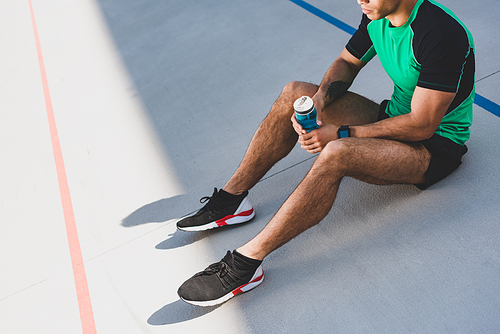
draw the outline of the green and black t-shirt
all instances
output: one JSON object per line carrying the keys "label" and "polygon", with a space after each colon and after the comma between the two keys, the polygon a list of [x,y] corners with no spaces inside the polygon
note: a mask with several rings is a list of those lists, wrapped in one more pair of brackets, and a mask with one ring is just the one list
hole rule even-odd
{"label": "green and black t-shirt", "polygon": [[448,9],[432,0],[418,0],[408,20],[403,26],[393,27],[387,18],[372,21],[365,14],[358,29],[346,46],[347,50],[358,59],[367,62],[377,55],[394,84],[394,91],[385,112],[391,117],[409,113],[411,109],[411,100],[416,86],[440,91],[457,93],[435,133],[450,139],[461,145],[470,137],[470,126],[472,122],[472,109],[475,93],[475,73],[474,42],[471,34],[461,21]]}

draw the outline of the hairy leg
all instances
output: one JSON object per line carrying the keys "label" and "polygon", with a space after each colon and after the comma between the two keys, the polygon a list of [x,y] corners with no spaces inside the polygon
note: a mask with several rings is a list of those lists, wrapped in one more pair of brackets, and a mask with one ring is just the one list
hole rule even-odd
{"label": "hairy leg", "polygon": [[361,125],[376,122],[377,120],[380,105],[360,95],[351,92],[347,92],[343,96],[326,107],[322,114],[322,121],[325,123],[329,123],[339,127],[343,125]]}
{"label": "hairy leg", "polygon": [[341,181],[344,176],[350,176],[378,184],[407,183],[422,183],[425,179],[425,172],[430,161],[430,154],[420,143],[403,143],[389,140],[364,138],[347,138],[330,142],[320,154],[308,173],[301,183],[290,196],[263,230],[253,239],[238,249],[240,253],[252,258],[262,260],[270,253],[304,231],[320,222],[329,212],[334,202]]}
{"label": "hairy leg", "polygon": [[[305,95],[312,96],[316,93],[318,86],[313,84],[301,82],[290,82],[283,90],[281,94],[272,106],[271,110],[254,135],[242,161],[238,168],[223,189],[231,194],[239,194],[252,188],[269,170],[274,164],[289,154],[297,142],[298,137],[291,124],[290,119],[293,112],[293,102],[298,98]],[[360,125],[376,121],[379,105],[359,95],[348,92],[326,108],[323,112],[323,122],[338,125]]]}

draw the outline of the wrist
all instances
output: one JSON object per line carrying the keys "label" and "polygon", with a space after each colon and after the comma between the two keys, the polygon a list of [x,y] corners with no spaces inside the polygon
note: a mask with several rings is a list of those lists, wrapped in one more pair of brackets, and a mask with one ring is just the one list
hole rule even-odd
{"label": "wrist", "polygon": [[316,108],[316,109],[320,108],[322,110],[324,106],[325,102],[324,101],[324,94],[322,94],[318,91],[315,95],[312,96],[312,98],[314,105]]}

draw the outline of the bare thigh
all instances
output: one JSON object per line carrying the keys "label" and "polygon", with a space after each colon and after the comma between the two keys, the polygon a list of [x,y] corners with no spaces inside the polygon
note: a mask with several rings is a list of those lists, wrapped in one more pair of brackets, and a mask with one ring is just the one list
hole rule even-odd
{"label": "bare thigh", "polygon": [[328,143],[318,159],[323,155],[327,157],[330,165],[334,169],[338,168],[342,170],[342,176],[349,176],[368,183],[381,185],[392,184],[419,184],[425,182],[425,173],[430,162],[431,156],[429,152],[421,143],[415,142],[402,142],[384,139],[368,138],[345,138]]}
{"label": "bare thigh", "polygon": [[[345,125],[361,125],[376,122],[377,120],[380,105],[358,94],[351,92],[348,92],[332,103],[325,107],[322,113],[322,121],[331,124],[338,126]],[[300,95],[307,95],[311,97],[317,92],[318,86],[310,83],[300,82],[293,83],[298,86],[296,91],[300,91]]]}

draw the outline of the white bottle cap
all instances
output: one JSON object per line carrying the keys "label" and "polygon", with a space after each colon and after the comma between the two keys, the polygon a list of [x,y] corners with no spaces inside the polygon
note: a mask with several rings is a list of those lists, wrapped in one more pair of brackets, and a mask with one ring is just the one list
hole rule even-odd
{"label": "white bottle cap", "polygon": [[314,107],[314,106],[313,102],[311,98],[307,96],[303,96],[295,101],[294,104],[294,110],[299,114],[306,114],[310,112]]}

